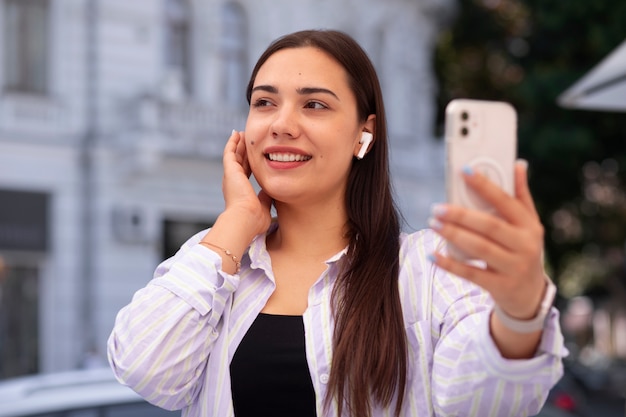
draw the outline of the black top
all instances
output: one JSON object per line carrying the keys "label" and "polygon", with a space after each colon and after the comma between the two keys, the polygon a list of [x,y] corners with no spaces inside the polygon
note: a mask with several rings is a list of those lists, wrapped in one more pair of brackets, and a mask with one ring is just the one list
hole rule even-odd
{"label": "black top", "polygon": [[306,360],[304,330],[304,326],[302,316],[272,315],[261,313],[255,320],[238,347],[230,365],[232,396],[236,417],[295,417],[316,417],[315,394]]}

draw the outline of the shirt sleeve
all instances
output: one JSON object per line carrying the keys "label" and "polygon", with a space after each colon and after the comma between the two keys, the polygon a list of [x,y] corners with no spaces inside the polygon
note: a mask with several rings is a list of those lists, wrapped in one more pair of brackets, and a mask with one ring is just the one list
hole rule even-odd
{"label": "shirt sleeve", "polygon": [[490,335],[489,320],[494,303],[488,293],[472,283],[437,269],[433,275],[432,316],[432,332],[435,336],[434,345],[432,381],[433,410],[439,416],[454,415],[492,417],[534,415],[539,412],[550,390],[562,375],[562,358],[567,355],[559,325],[559,313],[554,307],[548,315],[540,344],[534,357],[529,359],[515,360],[503,358]]}
{"label": "shirt sleeve", "polygon": [[203,232],[192,238],[182,246],[178,253],[158,266],[152,279],[146,286],[135,293],[130,303],[120,310],[108,341],[107,351],[110,364],[117,379],[123,384],[129,386],[148,401],[166,409],[179,409],[191,403],[199,391],[199,380],[203,375],[208,357],[221,329],[222,324],[221,317],[238,285],[238,276],[226,274],[221,269],[221,257],[209,249],[197,244]]}

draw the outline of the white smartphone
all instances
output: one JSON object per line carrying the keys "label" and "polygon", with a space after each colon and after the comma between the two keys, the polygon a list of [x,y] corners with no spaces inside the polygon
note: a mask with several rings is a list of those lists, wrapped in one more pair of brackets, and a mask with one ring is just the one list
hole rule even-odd
{"label": "white smartphone", "polygon": [[[449,203],[490,212],[496,212],[491,206],[474,192],[467,188],[462,178],[462,171],[466,165],[486,176],[510,195],[514,193],[514,167],[517,150],[517,115],[513,106],[506,102],[463,99],[454,99],[447,105],[445,116],[446,168],[446,194]],[[470,260],[469,256],[448,243],[448,253],[457,259]]]}

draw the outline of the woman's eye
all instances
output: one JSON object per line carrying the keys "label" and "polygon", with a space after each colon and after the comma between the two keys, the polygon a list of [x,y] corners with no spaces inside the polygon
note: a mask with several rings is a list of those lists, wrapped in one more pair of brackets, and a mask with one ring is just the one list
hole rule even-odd
{"label": "woman's eye", "polygon": [[259,99],[253,102],[253,107],[257,108],[258,107],[266,107],[271,105],[271,102],[267,100],[263,99]]}
{"label": "woman's eye", "polygon": [[313,101],[306,103],[305,107],[311,109],[326,109],[327,107],[327,106],[319,102]]}

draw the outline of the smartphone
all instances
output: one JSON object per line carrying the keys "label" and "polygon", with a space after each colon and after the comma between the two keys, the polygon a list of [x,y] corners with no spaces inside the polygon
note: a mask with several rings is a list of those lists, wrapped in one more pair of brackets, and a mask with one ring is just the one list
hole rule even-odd
{"label": "smartphone", "polygon": [[[517,150],[517,114],[513,106],[506,102],[465,99],[454,99],[447,105],[445,115],[446,177],[446,191],[448,203],[485,211],[495,213],[493,207],[473,191],[467,188],[462,178],[462,171],[465,166],[470,166],[473,170],[486,176],[511,196],[514,191],[514,167]],[[448,243],[448,253],[453,257],[463,260],[470,260],[469,256]]]}

